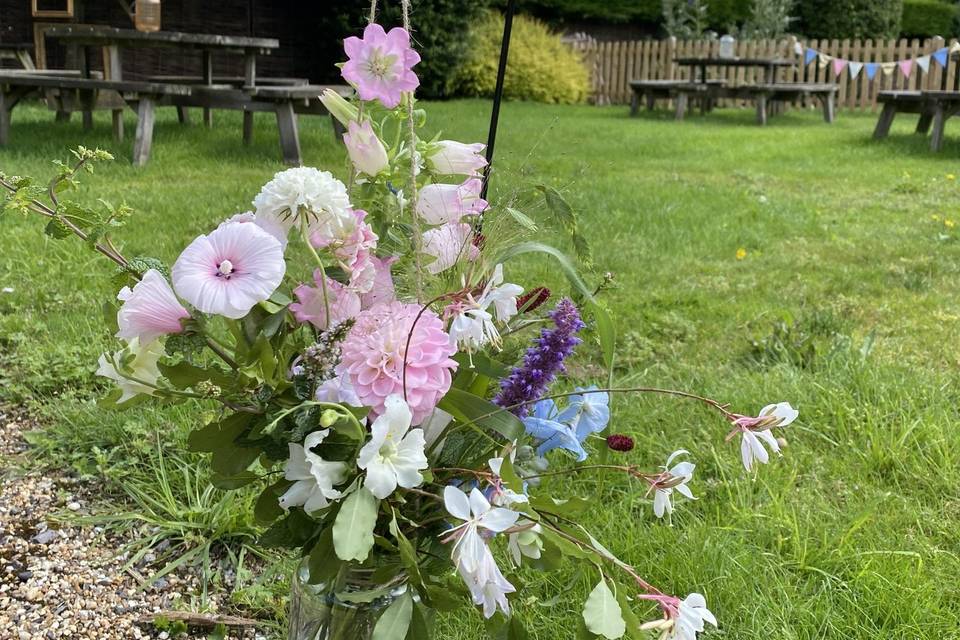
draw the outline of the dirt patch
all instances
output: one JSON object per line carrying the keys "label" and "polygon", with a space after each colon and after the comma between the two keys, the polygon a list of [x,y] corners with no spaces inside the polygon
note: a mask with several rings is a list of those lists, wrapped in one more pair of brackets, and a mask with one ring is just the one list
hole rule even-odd
{"label": "dirt patch", "polygon": [[[178,609],[178,603],[193,601],[200,588],[195,578],[182,572],[169,575],[145,589],[140,589],[142,577],[135,567],[125,571],[126,558],[116,554],[125,541],[108,536],[98,527],[79,527],[52,523],[51,516],[58,513],[85,514],[96,488],[63,474],[31,471],[23,454],[28,448],[20,433],[39,428],[25,413],[0,406],[0,600],[0,637],[12,640],[93,639],[97,640],[164,639],[170,635],[138,621],[159,613]],[[248,631],[246,637],[264,640],[264,636]]]}

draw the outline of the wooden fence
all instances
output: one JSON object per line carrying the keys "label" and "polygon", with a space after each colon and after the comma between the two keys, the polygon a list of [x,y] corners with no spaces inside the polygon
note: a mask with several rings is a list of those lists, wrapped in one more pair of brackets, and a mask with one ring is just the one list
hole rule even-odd
{"label": "wooden fence", "polygon": [[[592,73],[593,99],[596,104],[628,104],[632,95],[628,81],[652,79],[689,79],[690,69],[677,66],[673,59],[679,57],[718,55],[719,45],[718,41],[668,40],[644,40],[607,42],[583,41],[572,43],[573,47],[583,53]],[[804,56],[796,52],[797,40],[791,37],[783,40],[738,41],[736,55],[742,57],[782,57],[796,61],[795,66],[777,70],[776,82],[831,82],[839,85],[837,104],[840,109],[875,110],[877,91],[889,89],[943,89],[960,90],[960,60],[950,55],[946,70],[932,59],[927,73],[915,65],[908,79],[897,68],[888,76],[879,70],[871,81],[863,69],[856,78],[851,79],[847,68],[837,77],[829,63],[823,64],[816,59],[808,65],[804,65]],[[937,37],[925,40],[818,40],[800,41],[801,45],[831,56],[861,62],[889,62],[926,55],[955,42]],[[740,68],[712,69],[713,76],[734,84],[746,84],[762,81],[763,69]]]}

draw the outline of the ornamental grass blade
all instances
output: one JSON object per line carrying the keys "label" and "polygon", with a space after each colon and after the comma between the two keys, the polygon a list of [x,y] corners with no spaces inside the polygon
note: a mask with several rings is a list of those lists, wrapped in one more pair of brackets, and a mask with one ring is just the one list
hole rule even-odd
{"label": "ornamental grass blade", "polygon": [[616,640],[624,636],[626,627],[620,606],[615,596],[602,577],[601,580],[589,595],[585,603],[583,611],[583,619],[589,631],[610,640]]}

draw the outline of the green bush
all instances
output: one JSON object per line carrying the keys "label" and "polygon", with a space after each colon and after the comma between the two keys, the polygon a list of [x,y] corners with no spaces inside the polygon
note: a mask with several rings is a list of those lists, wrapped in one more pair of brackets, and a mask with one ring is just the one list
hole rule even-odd
{"label": "green bush", "polygon": [[[506,98],[552,103],[574,103],[584,101],[590,89],[589,73],[580,55],[561,42],[560,36],[549,29],[543,22],[521,15],[514,18],[504,92]],[[500,14],[491,12],[474,25],[470,34],[467,58],[459,69],[454,82],[455,90],[461,95],[488,97],[494,92],[504,20]]]}
{"label": "green bush", "polygon": [[904,0],[902,17],[901,34],[908,37],[920,37],[941,36],[948,38],[956,32],[956,23],[958,15],[958,8],[955,4],[941,0]]}
{"label": "green bush", "polygon": [[[614,23],[663,23],[663,0],[520,0],[519,5],[523,10],[541,17],[549,22],[580,21],[584,20]],[[752,0],[707,0],[709,26],[719,31],[723,31],[733,24],[742,22],[749,17]],[[502,7],[506,4],[505,0],[495,0],[494,5]]]}
{"label": "green bush", "polygon": [[803,33],[810,38],[897,38],[900,33],[900,23],[903,10],[903,0],[802,0],[799,5]]}

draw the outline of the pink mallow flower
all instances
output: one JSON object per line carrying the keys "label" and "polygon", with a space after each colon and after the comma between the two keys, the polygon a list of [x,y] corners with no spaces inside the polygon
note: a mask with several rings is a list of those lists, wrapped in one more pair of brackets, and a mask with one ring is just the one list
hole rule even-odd
{"label": "pink mallow flower", "polygon": [[396,299],[395,287],[391,272],[391,266],[399,259],[395,256],[384,258],[373,256],[369,259],[374,269],[373,283],[371,289],[361,295],[361,304],[363,309],[368,309],[378,304],[392,302]]}
{"label": "pink mallow flower", "polygon": [[116,336],[129,342],[135,338],[139,339],[141,344],[147,344],[164,335],[181,333],[182,329],[181,320],[189,318],[190,314],[180,303],[165,277],[153,268],[144,273],[142,278],[133,288],[123,287],[116,298],[124,302],[117,313],[118,332]]}
{"label": "pink mallow flower", "polygon": [[[326,287],[327,303],[324,302],[324,292],[321,284],[322,273],[318,268],[313,275],[316,286],[301,285],[294,289],[293,293],[298,298],[298,302],[290,304],[289,308],[299,322],[309,322],[317,328],[322,330],[356,316],[360,313],[361,303],[359,295],[344,285],[330,278],[326,278]],[[328,304],[330,311],[330,323],[327,319],[326,308]]]}
{"label": "pink mallow flower", "polygon": [[235,223],[221,226],[209,234],[197,237],[179,256],[171,271],[174,290],[179,296],[203,312],[238,319],[246,315],[254,305],[269,298],[282,281],[286,267],[280,241],[254,224]]}
{"label": "pink mallow flower", "polygon": [[398,27],[386,32],[379,24],[371,23],[364,29],[363,38],[351,37],[344,40],[344,49],[349,59],[341,69],[342,77],[356,88],[361,100],[378,100],[387,108],[392,109],[399,105],[402,93],[412,91],[419,85],[419,80],[411,68],[421,61],[419,54],[411,48],[409,32]]}
{"label": "pink mallow flower", "polygon": [[463,175],[480,178],[481,171],[488,163],[482,154],[486,146],[481,143],[466,144],[450,140],[441,140],[431,145],[431,150],[427,156],[427,161],[431,169],[438,174],[449,175]]}
{"label": "pink mallow flower", "polygon": [[373,130],[370,122],[366,120],[361,123],[353,121],[349,122],[347,132],[343,136],[344,143],[351,161],[358,172],[371,176],[375,176],[389,165],[389,160],[383,144]]}
{"label": "pink mallow flower", "polygon": [[416,208],[417,213],[429,224],[438,225],[453,222],[460,222],[463,216],[479,214],[489,207],[487,201],[481,198],[482,182],[476,178],[471,178],[459,185],[434,183],[424,186],[419,193]]}
{"label": "pink mallow flower", "polygon": [[457,363],[450,358],[456,352],[443,328],[443,322],[433,311],[427,310],[421,314],[422,306],[395,301],[377,305],[359,314],[355,324],[342,344],[342,359],[336,370],[338,374],[347,373],[360,400],[377,416],[384,412],[386,399],[394,393],[404,398],[404,363],[406,359],[406,401],[413,415],[412,425],[418,425],[428,418],[442,397],[449,389]]}
{"label": "pink mallow flower", "polygon": [[452,267],[462,258],[473,262],[479,255],[479,250],[472,241],[472,227],[466,223],[449,223],[426,231],[423,235],[422,253],[435,258],[435,260],[426,265],[429,272],[435,275]]}
{"label": "pink mallow flower", "polygon": [[355,223],[348,232],[337,237],[328,236],[318,232],[311,234],[310,241],[316,249],[327,249],[336,257],[344,271],[349,275],[349,287],[359,293],[366,293],[373,287],[376,276],[376,266],[373,261],[373,250],[377,247],[378,239],[371,226],[365,222],[366,212],[362,210],[353,210]]}

